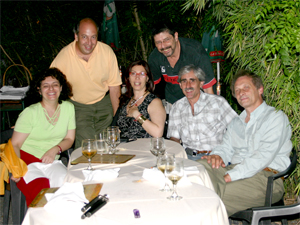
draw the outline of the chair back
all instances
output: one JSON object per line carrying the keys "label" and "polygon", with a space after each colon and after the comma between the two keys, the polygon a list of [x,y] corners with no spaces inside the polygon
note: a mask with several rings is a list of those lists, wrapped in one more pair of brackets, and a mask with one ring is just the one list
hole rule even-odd
{"label": "chair back", "polygon": [[286,175],[283,177],[285,178],[289,177],[294,171],[296,169],[297,163],[297,153],[296,148],[293,148],[292,151],[292,153],[290,157],[291,158],[291,162],[290,166],[286,169]]}

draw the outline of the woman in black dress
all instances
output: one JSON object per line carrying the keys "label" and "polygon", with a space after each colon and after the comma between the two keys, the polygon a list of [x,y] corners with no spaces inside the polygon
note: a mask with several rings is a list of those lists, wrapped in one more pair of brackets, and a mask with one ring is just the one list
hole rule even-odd
{"label": "woman in black dress", "polygon": [[125,80],[127,91],[120,98],[119,112],[116,116],[116,124],[119,128],[121,132],[121,137],[130,139],[137,138],[162,137],[166,118],[166,113],[161,100],[153,94],[154,86],[153,77],[149,67],[148,63],[142,60],[138,60],[130,64],[125,74]]}

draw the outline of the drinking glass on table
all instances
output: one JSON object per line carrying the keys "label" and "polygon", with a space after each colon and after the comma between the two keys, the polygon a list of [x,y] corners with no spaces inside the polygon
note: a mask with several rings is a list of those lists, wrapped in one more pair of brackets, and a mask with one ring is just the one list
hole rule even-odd
{"label": "drinking glass on table", "polygon": [[183,160],[181,159],[176,159],[174,163],[173,168],[172,170],[166,170],[166,175],[168,178],[168,179],[172,181],[173,185],[173,193],[171,194],[172,195],[166,198],[173,201],[176,201],[182,199],[182,197],[178,195],[176,190],[178,181],[183,177],[184,173],[184,169]]}
{"label": "drinking glass on table", "polygon": [[166,153],[163,155],[159,155],[157,161],[157,168],[164,174],[165,178],[165,183],[164,187],[159,190],[165,192],[171,191],[171,189],[168,184],[167,181],[168,181],[167,178],[166,173],[167,175],[167,171],[171,171],[174,169],[175,155],[171,153]]}
{"label": "drinking glass on table", "polygon": [[163,155],[165,152],[165,146],[164,139],[163,137],[157,138],[154,137],[150,139],[150,151],[154,156],[158,157],[159,155]]}
{"label": "drinking glass on table", "polygon": [[95,140],[93,139],[84,139],[82,142],[82,153],[88,160],[89,164],[87,169],[84,170],[94,170],[91,165],[91,159],[97,154],[97,150],[95,144]]}
{"label": "drinking glass on table", "polygon": [[101,132],[101,133],[98,134],[100,135],[95,135],[95,145],[97,150],[97,154],[98,153],[101,155],[106,152],[107,148],[107,144],[105,140],[105,132]]}
{"label": "drinking glass on table", "polygon": [[117,126],[110,126],[108,127],[107,128],[106,138],[108,145],[112,148],[109,150],[109,154],[115,154],[117,150],[116,151],[116,147],[120,144],[120,136],[119,127]]}

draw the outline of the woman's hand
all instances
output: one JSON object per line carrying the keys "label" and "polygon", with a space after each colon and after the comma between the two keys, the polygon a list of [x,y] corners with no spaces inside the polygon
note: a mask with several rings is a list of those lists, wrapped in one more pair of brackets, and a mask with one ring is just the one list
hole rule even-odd
{"label": "woman's hand", "polygon": [[137,106],[132,106],[134,107],[129,108],[127,113],[127,117],[132,117],[136,119],[136,117],[140,115],[140,113]]}
{"label": "woman's hand", "polygon": [[11,175],[11,180],[12,180],[17,183],[19,182],[21,178],[15,178],[12,176]]}
{"label": "woman's hand", "polygon": [[45,153],[41,158],[42,162],[47,164],[52,163],[54,162],[52,161],[54,161],[57,154],[59,150],[57,146],[56,146],[52,148]]}

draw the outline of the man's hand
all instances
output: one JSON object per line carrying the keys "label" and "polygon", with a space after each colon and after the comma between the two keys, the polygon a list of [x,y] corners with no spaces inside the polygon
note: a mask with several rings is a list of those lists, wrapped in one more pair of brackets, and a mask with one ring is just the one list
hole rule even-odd
{"label": "man's hand", "polygon": [[17,183],[19,182],[21,178],[15,178],[12,176],[11,175],[11,180],[12,180]]}
{"label": "man's hand", "polygon": [[231,178],[229,174],[226,174],[224,177],[225,182],[227,183],[231,182]]}
{"label": "man's hand", "polygon": [[206,156],[202,156],[201,159],[207,159],[207,162],[210,163],[211,163],[212,168],[217,168],[217,170],[220,166],[225,167],[225,164],[220,156],[216,155],[204,155]]}
{"label": "man's hand", "polygon": [[41,158],[42,162],[47,164],[52,163],[55,159],[55,157],[57,153],[58,152],[56,148],[52,148],[46,152]]}

